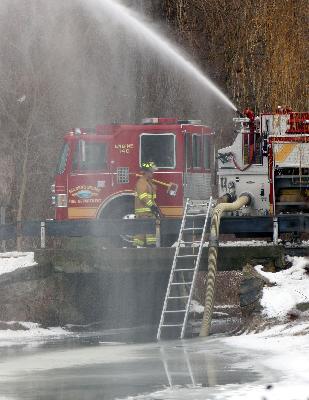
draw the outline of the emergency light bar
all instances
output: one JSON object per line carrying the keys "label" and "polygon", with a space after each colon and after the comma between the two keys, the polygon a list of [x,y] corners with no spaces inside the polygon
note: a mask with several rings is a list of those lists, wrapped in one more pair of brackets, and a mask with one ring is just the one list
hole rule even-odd
{"label": "emergency light bar", "polygon": [[161,124],[186,124],[199,125],[201,124],[201,120],[179,120],[176,118],[163,118],[155,117],[153,118],[146,118],[142,119],[142,124],[146,125]]}
{"label": "emergency light bar", "polygon": [[90,135],[90,133],[94,134],[96,133],[94,129],[92,128],[73,128],[72,130],[71,128],[70,135],[78,135],[76,136],[83,135],[87,135],[89,133]]}
{"label": "emergency light bar", "polygon": [[199,120],[178,120],[178,124],[188,124],[197,125],[201,125],[201,122],[203,121]]}
{"label": "emergency light bar", "polygon": [[177,124],[177,118],[164,118],[152,117],[150,118],[146,118],[142,119],[142,124],[146,125],[159,124]]}

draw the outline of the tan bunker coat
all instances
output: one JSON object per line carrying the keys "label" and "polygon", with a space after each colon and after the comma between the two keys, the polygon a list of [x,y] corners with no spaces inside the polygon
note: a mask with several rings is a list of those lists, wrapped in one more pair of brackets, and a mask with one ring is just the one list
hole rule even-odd
{"label": "tan bunker coat", "polygon": [[[135,212],[136,218],[155,218],[151,210],[151,206],[155,205],[156,193],[156,186],[152,181],[143,176],[138,179],[136,186],[135,201]],[[155,231],[154,233],[148,233],[138,234],[134,236],[133,244],[136,246],[148,246],[155,245],[156,241]]]}

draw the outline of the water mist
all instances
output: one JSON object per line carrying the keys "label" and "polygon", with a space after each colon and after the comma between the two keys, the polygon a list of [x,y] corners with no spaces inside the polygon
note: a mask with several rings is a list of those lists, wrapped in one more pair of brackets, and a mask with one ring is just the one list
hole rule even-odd
{"label": "water mist", "polygon": [[143,21],[141,16],[115,1],[111,0],[89,0],[81,2],[87,7],[91,5],[93,13],[98,20],[100,20],[100,16],[97,11],[99,7],[105,12],[111,15],[112,18],[117,20],[123,24],[139,38],[142,37],[145,42],[157,51],[158,56],[166,56],[175,64],[180,68],[192,79],[197,81],[207,90],[209,90],[227,105],[236,111],[237,109],[235,106],[222,91],[191,62],[184,56],[180,52],[171,42],[152,29]]}

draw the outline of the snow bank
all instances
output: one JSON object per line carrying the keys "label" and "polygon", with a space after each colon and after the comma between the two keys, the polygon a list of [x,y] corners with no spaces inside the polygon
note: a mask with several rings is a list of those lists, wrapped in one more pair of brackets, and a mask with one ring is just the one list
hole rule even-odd
{"label": "snow bank", "polygon": [[226,385],[213,388],[204,388],[197,386],[193,388],[180,388],[178,387],[170,388],[146,395],[142,395],[134,397],[127,397],[126,400],[308,400],[308,386],[305,384],[294,382],[293,384],[289,383],[283,383],[278,386],[256,385],[252,384],[242,385]]}
{"label": "snow bank", "polygon": [[[41,328],[39,324],[31,322],[17,322],[28,330],[14,330],[8,329],[4,330],[0,330],[0,348],[10,346],[23,344],[28,343],[32,343],[41,342],[47,339],[58,338],[70,335],[72,334],[60,327]],[[15,320],[10,322],[6,322],[7,325],[16,324]]]}
{"label": "snow bank", "polygon": [[288,257],[288,261],[292,262],[292,268],[275,273],[271,273],[263,272],[261,265],[254,267],[257,271],[271,282],[276,284],[276,286],[270,287],[265,287],[263,290],[263,296],[261,303],[265,315],[270,318],[276,318],[283,319],[291,309],[293,309],[298,303],[309,302],[309,277],[304,268],[307,264],[309,266],[309,257]]}
{"label": "snow bank", "polygon": [[259,240],[248,240],[244,241],[228,241],[219,243],[219,247],[258,247],[273,246],[273,244],[274,243],[265,241]]}
{"label": "snow bank", "polygon": [[[259,240],[241,240],[237,241],[232,240],[230,241],[223,241],[219,242],[219,247],[263,247],[272,246],[275,244],[271,241]],[[291,244],[291,247],[309,247],[309,241],[302,241],[301,243],[297,244]],[[192,247],[198,247],[200,243],[201,242],[197,241],[192,244]],[[206,241],[205,241],[203,246],[208,247],[210,242]],[[175,247],[177,246],[177,242],[176,242],[170,247]],[[185,247],[185,243],[181,243],[181,247]],[[280,244],[280,239],[279,242]]]}
{"label": "snow bank", "polygon": [[8,252],[6,253],[0,253],[0,275],[3,274],[7,273],[12,272],[18,269],[36,265],[38,264],[34,261],[34,253],[32,252]]}
{"label": "snow bank", "polygon": [[299,382],[281,383],[278,385],[245,385],[240,388],[234,387],[237,385],[227,385],[222,388],[222,392],[214,397],[214,400],[222,400],[224,395],[224,400],[308,400],[308,396],[307,394],[309,389],[309,385]]}
{"label": "snow bank", "polygon": [[[303,333],[309,333],[309,322],[305,323],[292,323],[274,327],[268,330],[258,334],[243,335],[224,339],[224,342],[234,347],[238,347],[260,352],[261,356],[260,362],[267,367],[281,372],[282,380],[277,383],[273,383],[271,388],[268,390],[264,387],[256,387],[250,394],[250,399],[255,400],[260,400],[264,394],[266,400],[293,400],[307,400],[309,395],[309,336]],[[233,396],[223,397],[226,399],[233,400],[245,398],[245,394],[246,386],[237,391]]]}
{"label": "snow bank", "polygon": [[[10,322],[5,322],[8,328],[12,325],[11,329],[0,329],[0,347],[10,346],[18,344],[42,342],[46,339],[58,338],[60,337],[69,335],[70,333],[59,327],[43,329],[39,324],[30,322],[17,322],[21,325],[21,329],[16,329],[13,324],[17,325],[15,321]],[[12,272],[18,269],[29,267],[37,264],[34,260],[34,252],[8,252],[6,253],[0,253],[0,275]]]}
{"label": "snow bank", "polygon": [[[233,241],[219,242],[219,247],[258,247],[273,246],[273,244],[274,243],[265,241],[259,240],[245,240],[241,241]],[[197,241],[192,244],[192,247],[197,247],[201,244],[199,243],[201,242]],[[210,242],[206,241],[205,241],[203,245],[203,247],[208,247]],[[176,242],[170,247],[175,247],[177,246],[177,242]],[[181,247],[185,247],[185,243],[181,243]]]}
{"label": "snow bank", "polygon": [[190,306],[190,312],[195,313],[203,313],[204,311],[204,306],[199,303],[198,301],[194,300],[192,300]]}

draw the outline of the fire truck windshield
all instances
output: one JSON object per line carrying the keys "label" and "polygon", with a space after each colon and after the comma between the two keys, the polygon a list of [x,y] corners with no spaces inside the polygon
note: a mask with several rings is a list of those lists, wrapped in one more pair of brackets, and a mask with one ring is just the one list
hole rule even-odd
{"label": "fire truck windshield", "polygon": [[99,171],[107,169],[107,163],[106,159],[107,153],[107,147],[106,143],[90,142],[83,140],[79,140],[78,144],[76,147],[73,158],[72,167],[73,171]]}
{"label": "fire truck windshield", "polygon": [[56,170],[57,174],[63,174],[63,173],[65,169],[68,155],[69,149],[69,145],[66,143],[65,143],[62,148],[61,154],[58,162]]}
{"label": "fire truck windshield", "polygon": [[149,134],[143,133],[140,137],[140,165],[145,162],[151,161],[155,163],[158,168],[175,168],[176,164],[175,159],[175,136],[173,133],[155,134]]}

